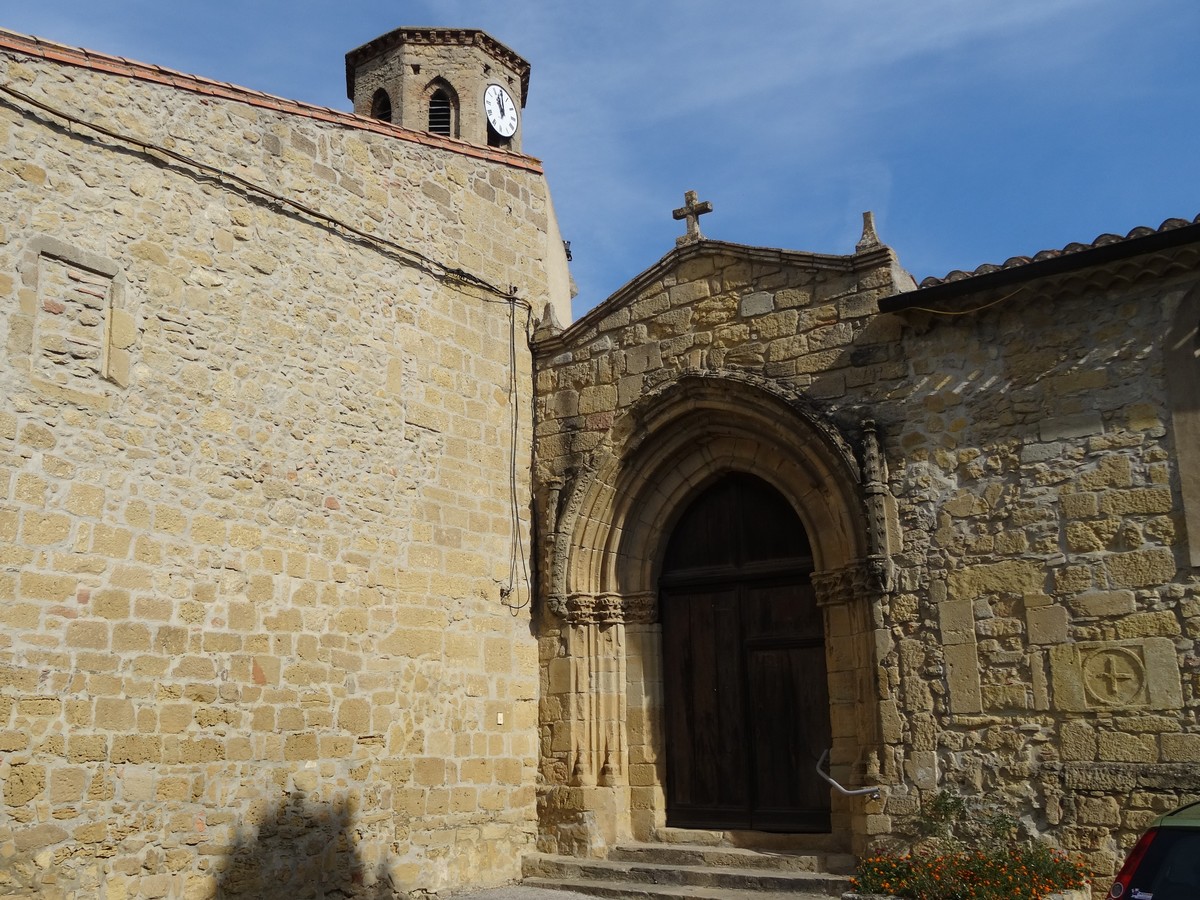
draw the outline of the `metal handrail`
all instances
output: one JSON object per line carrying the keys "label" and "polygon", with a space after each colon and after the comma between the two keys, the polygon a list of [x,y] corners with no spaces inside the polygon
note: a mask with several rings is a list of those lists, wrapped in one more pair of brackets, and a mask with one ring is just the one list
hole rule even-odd
{"label": "metal handrail", "polygon": [[815,769],[818,775],[843,795],[851,796],[868,795],[874,800],[880,800],[880,787],[869,787],[857,789],[850,789],[843,787],[821,768],[829,756],[830,750],[826,749],[822,754],[817,763]]}

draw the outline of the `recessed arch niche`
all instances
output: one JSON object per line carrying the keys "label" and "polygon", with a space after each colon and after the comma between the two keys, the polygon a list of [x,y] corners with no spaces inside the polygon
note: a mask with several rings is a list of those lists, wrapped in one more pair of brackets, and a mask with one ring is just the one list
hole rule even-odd
{"label": "recessed arch niche", "polygon": [[[802,524],[811,546],[812,580],[824,623],[835,772],[867,771],[878,748],[878,701],[873,684],[873,598],[867,560],[871,553],[861,469],[847,437],[800,395],[788,393],[773,383],[736,373],[688,373],[646,396],[616,422],[591,459],[592,464],[554,499],[560,517],[553,524],[544,590],[552,620],[561,623],[562,641],[548,665],[571,666],[572,679],[553,700],[565,723],[543,771],[563,773],[572,787],[611,789],[613,826],[604,828],[601,843],[631,835],[645,840],[666,824],[662,652],[658,586],[671,533],[691,501],[716,480],[735,472],[761,480],[786,501]],[[830,829],[848,849],[865,833],[863,803],[834,797]]]}

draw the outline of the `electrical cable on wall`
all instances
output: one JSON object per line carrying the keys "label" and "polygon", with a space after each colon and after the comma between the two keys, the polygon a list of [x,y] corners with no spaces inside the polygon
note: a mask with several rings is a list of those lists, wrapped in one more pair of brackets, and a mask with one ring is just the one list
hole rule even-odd
{"label": "electrical cable on wall", "polygon": [[439,262],[410,247],[355,227],[337,218],[277,193],[264,186],[236,174],[172,150],[83,119],[38,100],[7,85],[0,85],[0,92],[72,125],[88,129],[109,138],[129,145],[152,157],[157,156],[193,168],[210,177],[228,182],[273,204],[292,210],[400,259],[405,264],[421,269],[439,280],[473,287],[493,296],[479,297],[482,301],[522,305],[531,312],[528,301],[514,297],[511,289],[502,288],[479,276],[462,269]]}
{"label": "electrical cable on wall", "polygon": [[927,307],[916,306],[906,307],[904,311],[917,311],[939,316],[958,317],[972,315],[997,305],[1013,297],[1025,289],[1024,285],[999,298],[981,305],[965,310],[943,310]]}
{"label": "electrical cable on wall", "polygon": [[[517,469],[520,405],[517,374],[516,343],[516,311],[518,306],[526,311],[525,331],[528,339],[533,309],[529,302],[516,296],[516,287],[504,289],[477,275],[439,262],[410,247],[357,228],[335,217],[279,194],[260,184],[189,156],[85,120],[56,108],[5,85],[0,85],[0,92],[76,127],[84,128],[136,148],[148,156],[190,167],[203,174],[260,197],[275,206],[292,210],[407,265],[420,269],[438,280],[477,289],[485,293],[475,298],[485,302],[502,303],[508,305],[509,333],[509,377],[507,386],[510,416],[509,467],[509,492],[511,528],[508,581],[501,589],[501,600],[514,616],[529,604],[532,592],[521,527]],[[524,597],[517,578],[518,568],[524,585]]]}
{"label": "electrical cable on wall", "polygon": [[[510,538],[510,566],[507,585],[501,588],[501,600],[515,617],[521,609],[529,605],[532,592],[524,548],[520,522],[516,459],[518,450],[520,405],[517,378],[516,353],[516,304],[510,307],[509,327],[510,371],[509,391],[510,427],[509,468],[510,510],[511,533]],[[519,563],[526,594],[522,600],[516,578]],[[525,335],[529,336],[530,312],[526,305]]]}

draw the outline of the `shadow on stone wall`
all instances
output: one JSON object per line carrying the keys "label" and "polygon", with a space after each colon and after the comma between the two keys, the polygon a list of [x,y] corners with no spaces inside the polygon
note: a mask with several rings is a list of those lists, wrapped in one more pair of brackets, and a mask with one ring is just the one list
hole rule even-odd
{"label": "shadow on stone wall", "polygon": [[396,895],[385,868],[368,866],[360,855],[346,802],[324,803],[307,802],[301,795],[279,803],[257,827],[251,825],[239,826],[224,870],[218,879],[216,898],[267,900],[393,900]]}

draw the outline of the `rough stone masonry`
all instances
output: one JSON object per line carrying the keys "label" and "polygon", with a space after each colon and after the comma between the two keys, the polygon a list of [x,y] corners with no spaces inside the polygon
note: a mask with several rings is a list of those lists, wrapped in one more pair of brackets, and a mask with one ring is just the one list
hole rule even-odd
{"label": "rough stone masonry", "polygon": [[550,536],[543,571],[542,684],[543,848],[595,855],[628,832],[647,840],[673,819],[666,773],[673,761],[664,704],[703,701],[665,695],[657,572],[680,511],[731,472],[751,473],[782,494],[799,513],[813,548],[812,586],[824,619],[833,773],[847,785],[881,784],[883,797],[833,797],[832,834],[857,853],[909,829],[924,802],[946,789],[1018,816],[1024,830],[1081,853],[1100,876],[1110,873],[1151,817],[1199,795],[1200,606],[1186,532],[1200,496],[1187,488],[1197,460],[1188,438],[1195,418],[1198,224],[1180,220],[1055,253],[917,289],[868,222],[855,254],[832,257],[689,238],[566,331],[543,328],[535,348],[539,516]]}
{"label": "rough stone masonry", "polygon": [[[0,348],[0,783],[0,895],[107,898],[308,896],[337,889],[368,896],[512,881],[535,830],[537,653],[529,628],[529,584],[509,582],[514,526],[528,542],[529,420],[512,402],[531,380],[523,304],[545,305],[549,196],[537,163],[177,74],[5,37],[2,83],[33,101],[0,97]],[[519,295],[519,304],[438,272],[439,260]],[[106,127],[121,140],[67,121],[61,113]],[[296,201],[321,216],[276,202],[270,194]]]}

